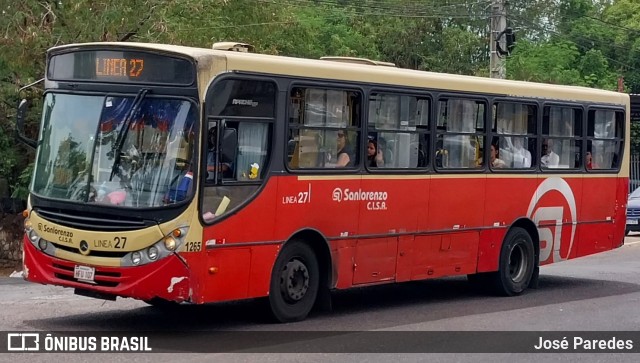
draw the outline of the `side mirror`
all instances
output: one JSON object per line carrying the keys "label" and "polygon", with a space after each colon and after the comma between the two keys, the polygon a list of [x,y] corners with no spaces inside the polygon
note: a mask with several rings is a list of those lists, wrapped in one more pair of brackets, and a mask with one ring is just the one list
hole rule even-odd
{"label": "side mirror", "polygon": [[24,129],[25,120],[28,108],[28,102],[26,99],[22,99],[19,104],[17,109],[16,124],[16,136],[18,140],[22,142],[28,146],[34,149],[38,146],[36,141],[25,136]]}
{"label": "side mirror", "polygon": [[221,149],[220,162],[225,163],[230,163],[235,162],[238,145],[238,140],[237,129],[225,128],[223,134],[221,145]]}

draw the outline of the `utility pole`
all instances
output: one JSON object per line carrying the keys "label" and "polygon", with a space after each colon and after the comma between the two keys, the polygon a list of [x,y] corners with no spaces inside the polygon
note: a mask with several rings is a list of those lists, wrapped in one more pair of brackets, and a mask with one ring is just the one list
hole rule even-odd
{"label": "utility pole", "polygon": [[506,29],[506,0],[494,0],[491,6],[490,33],[490,77],[504,79],[506,74],[502,56],[498,51],[497,46],[497,42],[499,40],[501,49],[506,49],[504,36],[498,40],[498,35]]}

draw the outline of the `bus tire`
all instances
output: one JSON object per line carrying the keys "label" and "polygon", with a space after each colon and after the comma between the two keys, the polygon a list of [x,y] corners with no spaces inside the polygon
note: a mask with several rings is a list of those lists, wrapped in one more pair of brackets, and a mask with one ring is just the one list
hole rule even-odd
{"label": "bus tire", "polygon": [[315,304],[319,288],[319,267],[317,259],[312,249],[305,243],[296,240],[286,243],[275,262],[271,277],[269,297],[269,303],[272,314],[276,321],[283,323],[304,320]]}
{"label": "bus tire", "polygon": [[503,243],[500,256],[498,271],[492,274],[492,281],[495,292],[501,295],[512,296],[521,294],[528,286],[534,273],[535,265],[535,252],[533,242],[531,237],[525,229],[518,227],[513,227],[507,234]]}

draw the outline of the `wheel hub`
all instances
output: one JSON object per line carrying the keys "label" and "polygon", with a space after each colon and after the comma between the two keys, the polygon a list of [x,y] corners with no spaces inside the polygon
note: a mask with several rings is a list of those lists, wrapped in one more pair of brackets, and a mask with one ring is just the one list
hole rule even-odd
{"label": "wheel hub", "polygon": [[527,268],[526,254],[522,246],[518,243],[511,251],[509,258],[509,274],[512,280],[517,283],[524,279]]}
{"label": "wheel hub", "polygon": [[302,299],[308,290],[309,286],[309,273],[306,265],[297,259],[293,259],[286,264],[283,269],[281,274],[280,283],[281,291],[286,300],[290,302],[296,302]]}

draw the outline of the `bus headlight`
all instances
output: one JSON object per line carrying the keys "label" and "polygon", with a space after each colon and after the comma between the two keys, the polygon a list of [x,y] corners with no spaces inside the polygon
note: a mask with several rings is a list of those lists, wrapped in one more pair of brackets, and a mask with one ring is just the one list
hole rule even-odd
{"label": "bus headlight", "polygon": [[142,260],[140,252],[136,251],[131,254],[131,259],[133,264],[136,265],[140,264],[141,260]]}
{"label": "bus headlight", "polygon": [[48,243],[46,239],[40,238],[38,241],[38,248],[39,246],[40,250],[45,251],[47,249],[48,245]]}
{"label": "bus headlight", "polygon": [[29,219],[25,219],[24,224],[24,228],[27,233],[33,229],[32,227],[32,223]]}
{"label": "bus headlight", "polygon": [[152,245],[138,250],[129,252],[121,258],[120,263],[121,267],[140,266],[161,260],[173,254],[180,248],[187,233],[187,227],[181,227],[169,233]]}
{"label": "bus headlight", "polygon": [[176,239],[172,236],[168,236],[164,238],[164,244],[166,249],[170,251],[175,251],[176,247],[177,247],[177,243]]}
{"label": "bus headlight", "polygon": [[28,233],[28,236],[31,241],[35,243],[38,239],[39,237],[35,231],[36,230],[31,229]]}
{"label": "bus headlight", "polygon": [[147,251],[147,254],[150,260],[156,260],[158,257],[158,250],[155,246],[151,246]]}

